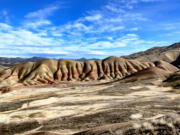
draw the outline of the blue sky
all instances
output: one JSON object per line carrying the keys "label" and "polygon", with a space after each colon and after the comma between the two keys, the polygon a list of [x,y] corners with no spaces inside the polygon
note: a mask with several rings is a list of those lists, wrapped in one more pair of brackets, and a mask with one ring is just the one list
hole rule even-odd
{"label": "blue sky", "polygon": [[79,58],[83,57],[90,58],[103,58],[114,55],[117,56],[127,55],[136,52],[145,50],[155,46],[164,46],[180,41],[180,4],[179,0],[0,0],[0,57],[30,57],[35,56],[55,58]]}

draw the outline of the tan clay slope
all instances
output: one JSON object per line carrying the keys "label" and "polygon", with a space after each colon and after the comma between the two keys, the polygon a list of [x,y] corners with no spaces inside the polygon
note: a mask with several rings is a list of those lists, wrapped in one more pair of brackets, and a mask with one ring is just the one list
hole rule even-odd
{"label": "tan clay slope", "polygon": [[39,61],[39,62],[34,63],[32,62],[22,63],[14,66],[1,72],[0,73],[0,82],[1,80],[0,86],[6,82],[10,82],[12,84],[18,83],[22,83],[25,85],[31,85],[45,83],[51,83],[57,80],[58,81],[75,81],[90,80],[111,79],[122,78],[137,72],[154,66],[154,63],[140,62],[133,60],[126,60],[121,58],[115,57],[110,57],[103,60],[94,61],[94,60],[82,62],[70,60],[59,60],[59,61],[48,59]]}
{"label": "tan clay slope", "polygon": [[165,80],[176,72],[180,70],[174,66],[173,65],[168,63],[169,62],[161,61],[157,61],[153,63],[155,64],[155,66],[150,68],[148,68],[144,70],[140,71],[125,78],[123,81],[127,82],[132,81],[142,80],[156,78],[160,78],[161,80]]}
{"label": "tan clay slope", "polygon": [[150,49],[146,51],[135,53],[128,56],[124,56],[123,58],[130,59],[135,59],[141,61],[153,61],[162,60],[170,63],[174,63],[177,66],[178,64],[179,63],[175,63],[178,58],[179,60],[180,54],[180,43],[177,43],[170,46],[164,47],[155,47]]}
{"label": "tan clay slope", "polygon": [[4,67],[0,65],[0,72],[5,69]]}

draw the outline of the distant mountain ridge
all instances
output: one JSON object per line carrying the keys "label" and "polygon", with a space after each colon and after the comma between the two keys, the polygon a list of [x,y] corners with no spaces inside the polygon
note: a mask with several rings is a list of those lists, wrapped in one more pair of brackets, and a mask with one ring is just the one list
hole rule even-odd
{"label": "distant mountain ridge", "polygon": [[[46,59],[47,58],[39,57],[26,58],[22,58],[18,57],[14,58],[0,57],[0,65],[3,66],[9,67],[10,66],[14,66],[12,65],[24,62],[37,62],[41,60]],[[75,59],[73,60],[80,61],[95,60],[99,60],[95,58],[89,59],[85,58],[81,58],[79,59]]]}
{"label": "distant mountain ridge", "polygon": [[11,66],[18,63],[27,62],[36,62],[44,58],[38,57],[26,58],[22,58],[18,57],[14,58],[0,57],[0,65],[5,66]]}

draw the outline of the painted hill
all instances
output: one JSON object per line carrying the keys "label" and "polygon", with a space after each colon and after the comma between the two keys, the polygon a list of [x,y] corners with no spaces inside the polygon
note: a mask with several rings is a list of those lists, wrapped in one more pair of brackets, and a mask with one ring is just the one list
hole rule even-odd
{"label": "painted hill", "polygon": [[140,52],[126,56],[123,56],[123,58],[130,59],[135,59],[141,61],[154,61],[161,60],[174,64],[176,66],[180,65],[180,43],[176,43],[174,44],[169,46],[163,47],[155,47],[150,49],[146,51]]}
{"label": "painted hill", "polygon": [[[103,60],[91,60],[82,62],[78,61],[68,60],[58,60],[48,59],[42,60],[38,62],[31,62],[21,63],[13,66],[0,72],[0,87],[9,87],[22,86],[37,85],[46,84],[50,84],[54,83],[58,81],[82,81],[99,80],[104,79],[106,80],[121,79],[139,72],[142,71],[150,69],[154,72],[159,72],[159,70],[162,70],[162,75],[166,74],[166,76],[177,71],[178,69],[172,65],[165,62],[161,62],[160,66],[155,66],[158,65],[150,62],[140,62],[136,60],[127,60],[125,59],[112,56],[107,58]],[[151,76],[151,71],[150,74]]]}

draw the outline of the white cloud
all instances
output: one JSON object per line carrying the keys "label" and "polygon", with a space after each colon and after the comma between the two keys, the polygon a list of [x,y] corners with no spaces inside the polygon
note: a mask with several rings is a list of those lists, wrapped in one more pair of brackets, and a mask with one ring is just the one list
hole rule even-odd
{"label": "white cloud", "polygon": [[34,21],[26,22],[24,23],[25,27],[30,28],[36,29],[37,28],[43,26],[51,25],[51,21],[47,20],[37,20],[39,21]]}
{"label": "white cloud", "polygon": [[[140,37],[138,35],[134,34],[127,34],[123,36],[115,39],[110,38],[112,39],[109,40],[101,41],[93,43],[94,44],[89,44],[85,47],[83,48],[86,48],[90,50],[93,49],[102,49],[100,50],[117,48],[121,49],[120,48],[128,46],[129,48],[133,48],[134,47],[139,49],[148,48],[150,46],[154,46],[152,45],[160,46],[168,44],[166,43],[168,42],[160,41],[156,41],[146,40],[140,39]],[[138,47],[141,46],[141,48]]]}
{"label": "white cloud", "polygon": [[89,54],[98,55],[105,55],[107,53],[104,51],[90,51]]}
{"label": "white cloud", "polygon": [[[130,1],[123,0],[120,2],[114,1],[116,0],[111,0],[111,1],[106,4],[108,5],[103,6],[101,9],[88,12],[88,15],[85,16],[78,19],[73,22],[67,24],[61,27],[61,31],[63,32],[64,31],[67,33],[74,35],[81,35],[82,31],[87,34],[100,34],[114,32],[119,32],[125,29],[129,22],[132,22],[133,24],[137,23],[141,21],[145,21],[149,20],[142,15],[142,14],[134,12],[130,12],[128,8],[125,5],[128,3],[133,5],[134,4],[138,2],[136,1]],[[137,27],[136,29],[132,29],[131,31],[137,31]]]}
{"label": "white cloud", "polygon": [[128,30],[133,31],[138,31],[140,29],[137,27],[133,27],[135,28],[131,28]]}
{"label": "white cloud", "polygon": [[139,21],[147,21],[148,19],[144,17],[143,16],[142,14],[138,13],[127,13],[123,15],[124,19],[126,20]]}
{"label": "white cloud", "polygon": [[0,30],[9,30],[13,28],[9,25],[5,23],[0,23]]}
{"label": "white cloud", "polygon": [[52,15],[55,11],[59,9],[59,6],[55,5],[51,6],[50,6],[46,8],[38,10],[39,11],[35,11],[27,14],[25,17],[31,19],[32,18],[36,18],[40,19],[47,18],[47,17]]}
{"label": "white cloud", "polygon": [[100,41],[93,44],[91,44],[87,47],[90,49],[101,49],[104,48],[102,49],[113,48],[117,48],[126,46],[126,44],[122,42],[110,41]]}
{"label": "white cloud", "polygon": [[124,26],[119,26],[115,27],[112,27],[111,31],[116,31],[124,29]]}
{"label": "white cloud", "polygon": [[102,17],[102,15],[101,14],[97,14],[92,16],[87,16],[86,15],[85,20],[90,21],[97,21],[101,19]]}
{"label": "white cloud", "polygon": [[107,37],[108,40],[113,40],[113,37]]}
{"label": "white cloud", "polygon": [[114,18],[110,18],[106,19],[106,22],[111,23],[120,23],[124,20],[123,19],[122,17],[112,17]]}
{"label": "white cloud", "polygon": [[85,31],[89,29],[86,25],[82,23],[77,22],[71,25],[67,25],[67,28],[70,29],[76,29],[82,31],[80,30],[85,30]]}
{"label": "white cloud", "polygon": [[57,45],[61,45],[59,44],[63,41],[60,39],[55,39],[52,37],[47,37],[47,34],[46,32],[42,32],[42,31],[38,33],[35,33],[26,29],[20,28],[14,28],[11,26],[10,26],[3,24],[3,25],[7,27],[6,31],[5,32],[0,29],[0,45],[4,46],[13,45],[19,45],[28,46],[26,45],[40,46]]}
{"label": "white cloud", "polygon": [[105,8],[113,12],[118,13],[125,13],[126,11],[122,9],[117,7],[111,3],[107,5],[106,4]]}

